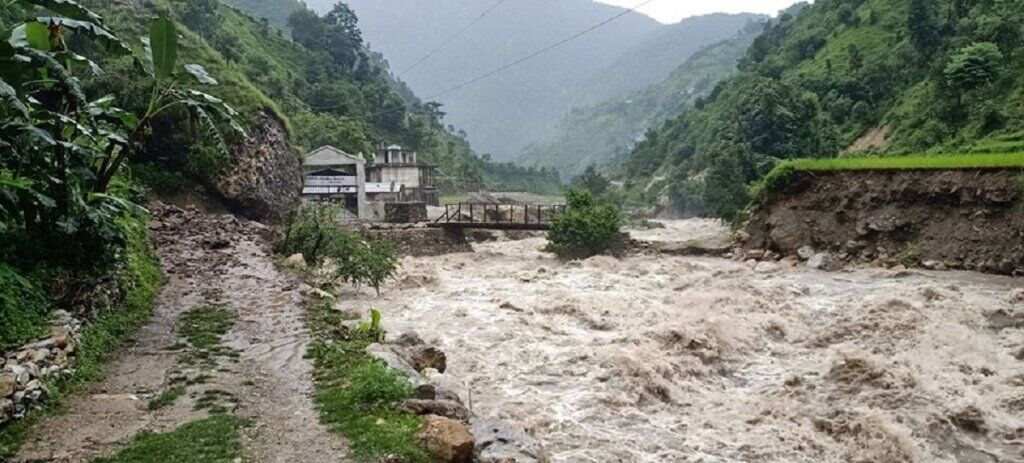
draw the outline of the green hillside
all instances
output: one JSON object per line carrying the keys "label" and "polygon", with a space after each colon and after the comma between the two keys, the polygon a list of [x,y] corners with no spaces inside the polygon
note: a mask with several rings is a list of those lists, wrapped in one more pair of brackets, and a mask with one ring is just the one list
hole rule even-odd
{"label": "green hillside", "polygon": [[[273,112],[288,127],[292,143],[301,152],[327,144],[355,153],[370,153],[378,143],[396,143],[421,152],[425,161],[438,165],[443,186],[451,188],[482,184],[487,166],[471,149],[465,135],[447,125],[439,105],[422,102],[391,78],[383,58],[369,50],[360,35],[354,13],[344,8],[332,15],[320,16],[302,8],[297,15],[299,33],[286,33],[265,20],[258,20],[239,10],[214,0],[155,0],[144,7],[134,3],[113,3],[94,0],[85,3],[108,17],[108,23],[121,37],[143,36],[147,19],[163,13],[189,28],[183,32],[183,53],[188,61],[203,64],[221,83],[210,92],[238,108],[244,120],[263,109]],[[201,178],[207,162],[197,162],[182,153],[203,154],[187,131],[178,129],[186,120],[172,118],[154,129],[154,141],[142,162]],[[147,89],[121,78],[130,60],[104,63],[105,75],[84,79],[91,94],[113,94],[129,108],[144,101]],[[536,182],[539,190],[549,190],[550,180],[521,169],[516,184]],[[501,188],[501,178],[490,181],[492,187]]]}
{"label": "green hillside", "polygon": [[661,82],[640,90],[590,106],[575,109],[560,122],[553,135],[526,148],[520,159],[523,164],[555,168],[566,178],[578,176],[589,164],[602,165],[627,156],[646,131],[660,125],[693,103],[696,98],[707,95],[719,81],[733,73],[737,63],[763,28],[760,22],[751,21],[737,37],[711,45],[697,52]]}
{"label": "green hillside", "polygon": [[740,73],[720,84],[711,95],[649,135],[629,157],[620,170],[635,198],[645,203],[660,203],[676,210],[732,217],[748,199],[747,186],[765,174],[781,159],[850,156],[867,153],[885,155],[1006,152],[1024,151],[1024,78],[1016,71],[1024,67],[1024,49],[1021,42],[1024,11],[1017,0],[823,0],[782,16],[755,41],[740,65]]}
{"label": "green hillside", "polygon": [[256,18],[265,18],[273,25],[284,30],[288,30],[288,18],[292,12],[305,8],[305,3],[298,0],[224,0],[224,3],[235,7]]}

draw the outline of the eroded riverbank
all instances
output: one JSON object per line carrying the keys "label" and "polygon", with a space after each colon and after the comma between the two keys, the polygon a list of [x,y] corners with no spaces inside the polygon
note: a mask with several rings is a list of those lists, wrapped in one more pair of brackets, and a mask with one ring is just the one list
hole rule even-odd
{"label": "eroded riverbank", "polygon": [[890,271],[871,267],[829,274],[801,267],[760,267],[758,273],[742,263],[712,258],[650,256],[563,263],[540,251],[544,239],[478,244],[476,253],[405,259],[397,281],[378,299],[368,292],[340,297],[339,308],[364,311],[379,307],[393,336],[411,330],[448,352],[450,376],[464,380],[463,393],[479,415],[505,418],[525,426],[543,440],[557,462],[770,461],[970,461],[1020,461],[1024,454],[1024,297],[1017,279],[960,272]]}

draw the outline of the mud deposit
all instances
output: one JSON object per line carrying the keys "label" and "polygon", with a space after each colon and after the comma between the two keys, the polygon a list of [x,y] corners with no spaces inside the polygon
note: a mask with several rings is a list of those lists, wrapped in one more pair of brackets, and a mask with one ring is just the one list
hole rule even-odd
{"label": "mud deposit", "polygon": [[870,268],[827,274],[802,267],[758,266],[758,273],[741,263],[715,258],[652,256],[561,263],[541,251],[543,239],[478,244],[476,253],[405,259],[398,279],[378,299],[367,292],[340,297],[341,309],[381,308],[392,336],[412,330],[447,351],[450,376],[464,380],[462,393],[471,399],[475,413],[517,421],[542,439],[557,462],[938,462],[1024,462],[1024,296],[1019,279],[962,272],[892,271]]}

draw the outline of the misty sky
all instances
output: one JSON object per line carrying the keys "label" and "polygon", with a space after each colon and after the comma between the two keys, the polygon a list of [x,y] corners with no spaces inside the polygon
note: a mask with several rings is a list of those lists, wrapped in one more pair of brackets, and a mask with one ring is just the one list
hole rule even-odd
{"label": "misty sky", "polygon": [[[655,0],[639,10],[663,23],[674,23],[686,17],[708,14],[717,12],[736,13],[744,12],[773,14],[797,2],[799,0]],[[642,0],[595,0],[604,3],[630,8],[642,3]]]}

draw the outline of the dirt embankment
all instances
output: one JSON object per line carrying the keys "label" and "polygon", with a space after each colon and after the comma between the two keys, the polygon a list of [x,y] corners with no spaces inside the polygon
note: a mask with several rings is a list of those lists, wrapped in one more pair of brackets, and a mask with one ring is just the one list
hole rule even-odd
{"label": "dirt embankment", "polygon": [[835,252],[839,257],[887,264],[973,270],[1002,274],[1024,274],[1024,187],[1020,170],[945,170],[813,172],[794,172],[788,187],[776,195],[775,199],[755,210],[746,228],[745,249],[771,249],[791,256],[804,246]]}

